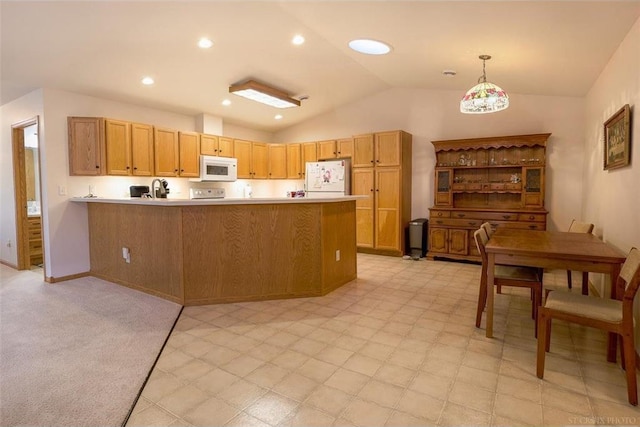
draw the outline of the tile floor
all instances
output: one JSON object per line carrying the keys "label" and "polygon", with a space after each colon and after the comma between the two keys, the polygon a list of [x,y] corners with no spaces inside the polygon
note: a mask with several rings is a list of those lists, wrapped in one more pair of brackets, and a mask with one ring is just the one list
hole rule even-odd
{"label": "tile floor", "polygon": [[[480,266],[463,263],[403,260],[399,258],[358,254],[358,279],[324,297],[191,307],[185,308],[130,418],[128,426],[428,426],[481,425],[485,426],[546,425],[640,424],[640,409],[628,405],[624,372],[617,366],[605,362],[605,335],[596,330],[555,322],[543,381],[535,376],[536,345],[527,290],[506,287],[496,298],[495,339],[486,339],[484,330],[474,326]],[[545,274],[545,283],[564,283],[567,273],[562,271]]]}

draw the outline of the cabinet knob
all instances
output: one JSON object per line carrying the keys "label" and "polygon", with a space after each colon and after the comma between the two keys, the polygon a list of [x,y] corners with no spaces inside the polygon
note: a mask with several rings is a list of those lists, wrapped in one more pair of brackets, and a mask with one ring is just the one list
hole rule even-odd
{"label": "cabinet knob", "polygon": [[511,215],[503,215],[503,217],[506,221],[507,220],[511,218]]}
{"label": "cabinet knob", "polygon": [[379,189],[376,189],[376,192],[379,192]]}
{"label": "cabinet knob", "polygon": [[379,163],[381,161],[377,160],[376,159],[376,163]]}
{"label": "cabinet knob", "polygon": [[529,220],[534,220],[535,218],[535,216],[534,215],[530,215],[529,218]]}
{"label": "cabinet knob", "polygon": [[132,169],[136,170],[139,168],[135,167]]}
{"label": "cabinet knob", "polygon": [[372,163],[374,163],[374,160],[369,161]]}
{"label": "cabinet knob", "polygon": [[130,166],[126,166],[126,169],[129,170],[130,168]]}
{"label": "cabinet knob", "polygon": [[532,229],[537,229],[537,226],[535,225],[529,225],[529,228]]}
{"label": "cabinet knob", "polygon": [[466,216],[466,214],[458,214],[456,215],[460,218],[462,218]]}
{"label": "cabinet knob", "polygon": [[332,153],[335,155],[338,153],[334,152]]}
{"label": "cabinet knob", "polygon": [[97,168],[95,169],[99,169],[100,166],[98,165],[94,166]]}
{"label": "cabinet knob", "polygon": [[440,220],[437,220],[436,222],[437,224],[441,224],[444,222]]}
{"label": "cabinet knob", "polygon": [[444,214],[442,212],[438,212],[437,216],[438,215],[440,217]]}
{"label": "cabinet knob", "polygon": [[174,169],[174,172],[178,172],[178,169]]}

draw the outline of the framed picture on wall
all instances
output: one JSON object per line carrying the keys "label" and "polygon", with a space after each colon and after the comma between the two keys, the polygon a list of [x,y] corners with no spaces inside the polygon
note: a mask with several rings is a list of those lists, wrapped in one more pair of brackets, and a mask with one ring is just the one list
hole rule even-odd
{"label": "framed picture on wall", "polygon": [[626,104],[604,123],[604,169],[607,170],[621,167],[629,165],[630,161],[630,106]]}

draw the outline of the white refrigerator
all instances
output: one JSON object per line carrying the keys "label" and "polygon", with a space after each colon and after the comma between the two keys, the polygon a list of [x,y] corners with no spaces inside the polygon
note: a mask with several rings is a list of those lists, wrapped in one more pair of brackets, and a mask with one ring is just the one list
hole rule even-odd
{"label": "white refrigerator", "polygon": [[307,197],[312,198],[333,197],[351,194],[350,175],[350,159],[339,159],[337,160],[314,162],[307,162],[305,170],[305,189]]}

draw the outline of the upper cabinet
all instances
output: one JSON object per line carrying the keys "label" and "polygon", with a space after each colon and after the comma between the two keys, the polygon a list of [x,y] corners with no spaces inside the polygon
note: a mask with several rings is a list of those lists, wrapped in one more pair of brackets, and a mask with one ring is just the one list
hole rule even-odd
{"label": "upper cabinet", "polygon": [[297,143],[286,144],[286,154],[287,176],[288,179],[301,179],[303,176],[303,168],[304,164],[302,163],[301,144]]}
{"label": "upper cabinet", "polygon": [[179,167],[179,151],[178,132],[172,129],[156,128],[154,130],[154,144],[155,160],[154,164],[155,170],[155,176],[170,177],[178,175]]}
{"label": "upper cabinet", "polygon": [[373,134],[368,134],[364,135],[358,135],[353,138],[354,150],[352,158],[352,165],[354,168],[361,167],[369,167],[374,166],[374,138]]}
{"label": "upper cabinet", "polygon": [[132,174],[135,176],[154,176],[154,148],[153,143],[154,139],[153,132],[153,126],[144,124],[132,123],[131,126],[131,153],[133,169]]}
{"label": "upper cabinet", "polygon": [[202,155],[206,155],[224,157],[233,157],[233,139],[226,137],[202,134],[200,136],[200,152]]}
{"label": "upper cabinet", "polygon": [[199,168],[200,144],[200,134],[193,132],[179,132],[179,175],[183,177],[199,177],[200,173]]}
{"label": "upper cabinet", "polygon": [[268,144],[268,179],[287,179],[287,144]]}
{"label": "upper cabinet", "polygon": [[105,124],[106,148],[106,170],[108,175],[129,175],[132,173],[131,162],[131,127],[130,123],[116,120],[106,119]]}
{"label": "upper cabinet", "polygon": [[69,168],[70,175],[103,175],[105,168],[104,164],[106,156],[104,142],[104,119],[93,117],[68,117]]}
{"label": "upper cabinet", "polygon": [[346,138],[344,139],[340,139],[336,141],[337,149],[336,158],[352,158],[354,150],[354,142],[352,138]]}
{"label": "upper cabinet", "polygon": [[238,178],[251,179],[268,179],[268,144],[259,142],[254,142],[236,139],[234,141],[234,154],[238,161],[238,170],[237,174]]}
{"label": "upper cabinet", "polygon": [[329,140],[325,141],[321,141],[317,142],[317,160],[323,160],[332,159],[336,158],[337,152],[337,145],[335,140]]}

